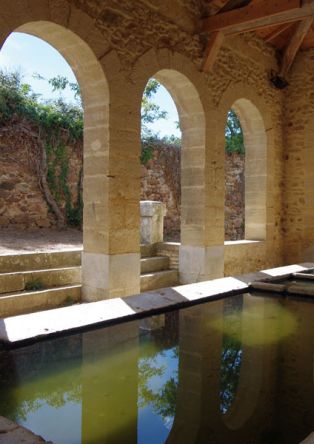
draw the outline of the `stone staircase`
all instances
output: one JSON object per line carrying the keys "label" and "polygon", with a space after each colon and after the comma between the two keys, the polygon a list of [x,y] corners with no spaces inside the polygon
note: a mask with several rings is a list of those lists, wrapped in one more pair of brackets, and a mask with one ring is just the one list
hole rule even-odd
{"label": "stone staircase", "polygon": [[[81,298],[81,249],[68,251],[46,252],[0,255],[0,318],[68,305],[79,302]],[[177,285],[178,281],[178,271],[169,269],[169,258],[165,256],[156,256],[156,245],[141,245],[141,266],[140,287],[142,292]]]}
{"label": "stone staircase", "polygon": [[79,302],[81,298],[81,249],[70,251],[46,252],[0,255],[0,318],[15,315],[68,305]]}
{"label": "stone staircase", "polygon": [[178,271],[173,269],[169,269],[169,257],[165,256],[156,256],[156,246],[153,244],[148,244],[146,245],[141,245],[141,267],[140,286],[141,292],[159,289],[160,288],[175,286],[179,284],[178,277]]}

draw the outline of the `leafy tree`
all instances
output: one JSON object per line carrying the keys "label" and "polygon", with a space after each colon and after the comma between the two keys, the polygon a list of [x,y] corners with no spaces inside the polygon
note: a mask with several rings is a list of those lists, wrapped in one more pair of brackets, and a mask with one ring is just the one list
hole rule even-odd
{"label": "leafy tree", "polygon": [[242,128],[238,116],[233,110],[229,110],[227,117],[227,123],[225,129],[225,137],[226,143],[225,148],[226,152],[230,154],[235,153],[244,154],[245,151]]}

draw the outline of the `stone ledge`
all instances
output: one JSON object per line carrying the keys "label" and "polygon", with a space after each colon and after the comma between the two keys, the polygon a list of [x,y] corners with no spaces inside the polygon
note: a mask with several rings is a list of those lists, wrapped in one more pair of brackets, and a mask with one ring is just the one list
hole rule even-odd
{"label": "stone ledge", "polygon": [[264,280],[270,277],[278,277],[309,268],[313,268],[314,264],[309,263],[307,267],[303,265],[293,265],[271,269],[236,277],[228,277],[192,284],[158,290],[126,297],[106,300],[23,315],[0,319],[0,344],[7,348],[19,346],[45,338],[72,333],[123,321],[141,316],[145,316],[169,309],[183,308],[191,305],[245,292],[249,290],[251,282]]}
{"label": "stone ledge", "polygon": [[256,244],[265,243],[265,240],[256,240],[242,239],[244,240],[226,241],[225,240],[224,245],[227,246],[231,246],[235,245],[240,246],[238,245]]}
{"label": "stone ledge", "polygon": [[41,437],[32,433],[32,432],[25,428],[21,426],[16,424],[10,420],[4,417],[0,416],[0,444],[15,444],[19,443],[28,444],[38,444],[43,443],[52,444],[51,440],[50,442],[46,441]]}

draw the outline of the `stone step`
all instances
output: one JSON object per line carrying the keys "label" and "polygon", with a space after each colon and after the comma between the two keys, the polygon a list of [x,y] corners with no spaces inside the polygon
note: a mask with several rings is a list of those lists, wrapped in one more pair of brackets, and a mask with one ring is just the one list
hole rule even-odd
{"label": "stone step", "polygon": [[141,272],[142,274],[165,270],[169,269],[169,258],[166,256],[155,256],[153,257],[149,257],[141,258]]}
{"label": "stone step", "polygon": [[81,301],[81,285],[68,285],[64,286],[37,291],[25,291],[21,292],[7,293],[0,295],[0,318],[12,316],[50,309],[73,304]]}
{"label": "stone step", "polygon": [[179,281],[178,276],[178,270],[165,270],[163,271],[158,271],[158,272],[142,274],[140,278],[140,286],[141,292],[159,289],[160,288],[169,287],[173,286],[178,285]]}
{"label": "stone step", "polygon": [[156,255],[156,244],[141,244],[140,246],[140,250],[141,256],[142,258],[147,257],[152,257]]}
{"label": "stone step", "polygon": [[54,287],[81,283],[81,267],[77,266],[78,267],[68,267],[44,270],[21,271],[13,273],[0,273],[0,294],[19,291],[30,290],[39,290]]}
{"label": "stone step", "polygon": [[13,254],[8,254],[0,255],[0,273],[8,273],[21,271],[42,270],[77,266],[81,266],[81,249],[73,249],[75,250],[63,251],[44,252]]}

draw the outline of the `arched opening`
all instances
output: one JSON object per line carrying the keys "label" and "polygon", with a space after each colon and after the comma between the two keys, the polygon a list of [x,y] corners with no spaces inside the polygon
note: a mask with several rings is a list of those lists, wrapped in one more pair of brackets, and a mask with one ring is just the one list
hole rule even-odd
{"label": "arched opening", "polygon": [[141,134],[141,167],[142,171],[141,178],[141,201],[153,201],[162,202],[164,211],[163,222],[163,229],[161,241],[180,242],[181,174],[180,168],[181,160],[181,132],[179,126],[179,118],[175,104],[167,89],[154,79],[150,79],[145,88],[142,103],[141,121],[142,125]]}
{"label": "arched opening", "polygon": [[[231,109],[238,118],[241,127],[243,132],[243,141],[245,149],[245,161],[244,184],[239,186],[244,188],[244,219],[243,221],[244,235],[241,239],[250,240],[266,240],[266,202],[267,160],[266,156],[267,152],[267,137],[262,116],[256,106],[250,100],[242,98],[235,101],[232,105]],[[241,220],[240,222],[240,232],[241,230]]]}
{"label": "arched opening", "polygon": [[227,115],[227,121],[225,131],[225,137],[226,141],[225,148],[225,218],[224,222],[225,230],[225,241],[232,241],[244,239],[245,217],[245,149],[243,139],[243,133],[240,121],[236,113],[231,108]]}
{"label": "arched opening", "polygon": [[[83,200],[84,204],[83,217],[83,245],[84,249],[83,258],[83,299],[91,300],[96,298],[100,287],[107,288],[108,282],[97,283],[94,278],[95,271],[94,262],[94,255],[99,253],[108,254],[109,250],[108,239],[108,223],[106,214],[108,198],[108,179],[107,175],[109,150],[109,136],[108,132],[109,120],[109,92],[107,82],[102,67],[92,50],[84,41],[71,31],[54,23],[43,21],[34,21],[25,24],[11,31],[29,34],[44,40],[60,52],[72,69],[76,77],[80,87],[84,112],[83,146],[84,160],[84,191]],[[107,280],[107,275],[103,272],[103,280]],[[100,263],[99,267],[105,265]]]}
{"label": "arched opening", "polygon": [[[204,193],[205,185],[205,119],[203,107],[197,90],[186,76],[172,69],[162,69],[152,76],[167,89],[175,103],[178,111],[180,128],[182,132],[181,153],[181,202],[180,245],[179,264],[173,264],[179,268],[181,282],[191,282],[204,279],[203,263],[197,263],[203,261],[204,252],[200,252],[200,257],[198,257],[198,247],[203,248],[205,234],[205,197]],[[194,255],[193,263],[195,270],[191,267],[190,254]]]}
{"label": "arched opening", "polygon": [[[0,207],[4,209],[0,216],[0,227],[8,230],[3,242],[12,232],[12,241],[18,249],[42,248],[48,244],[47,248],[54,248],[53,243],[69,245],[74,241],[74,246],[82,244],[81,232],[83,213],[82,197],[83,175],[83,111],[78,83],[71,68],[59,52],[43,40],[29,34],[14,32],[7,39],[0,54],[1,65],[0,76],[0,111],[1,115],[0,134],[2,172],[1,183]],[[25,229],[28,234],[25,238]]]}

